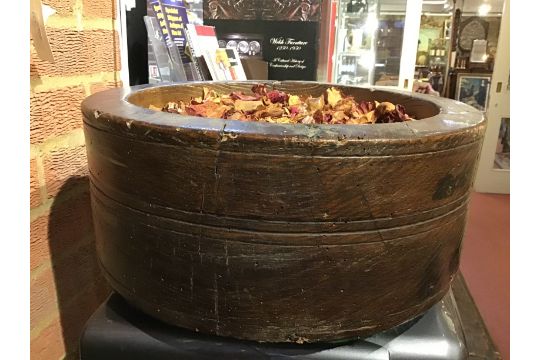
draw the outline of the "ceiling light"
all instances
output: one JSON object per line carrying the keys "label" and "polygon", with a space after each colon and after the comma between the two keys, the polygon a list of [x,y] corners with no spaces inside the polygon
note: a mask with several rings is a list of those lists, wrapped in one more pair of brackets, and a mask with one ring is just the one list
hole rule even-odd
{"label": "ceiling light", "polygon": [[491,9],[491,5],[487,4],[483,4],[478,7],[478,15],[481,16],[485,16],[489,13]]}

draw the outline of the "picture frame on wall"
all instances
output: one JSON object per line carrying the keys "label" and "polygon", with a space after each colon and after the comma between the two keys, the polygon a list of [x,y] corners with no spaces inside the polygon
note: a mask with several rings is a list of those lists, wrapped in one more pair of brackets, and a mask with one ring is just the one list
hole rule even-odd
{"label": "picture frame on wall", "polygon": [[455,98],[457,100],[472,106],[481,111],[486,111],[488,103],[491,80],[491,76],[486,74],[481,74],[463,73],[457,75],[457,82]]}

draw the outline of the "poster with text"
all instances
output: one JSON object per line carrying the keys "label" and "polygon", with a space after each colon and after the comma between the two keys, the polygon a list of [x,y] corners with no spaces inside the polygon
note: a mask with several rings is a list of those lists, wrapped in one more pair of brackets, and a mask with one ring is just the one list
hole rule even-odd
{"label": "poster with text", "polygon": [[185,31],[185,27],[188,22],[188,17],[186,8],[184,2],[181,0],[148,0],[148,15],[156,17],[160,25],[163,34],[167,42],[172,41],[178,48],[181,56],[184,63],[191,61],[185,54],[186,40]]}
{"label": "poster with text", "polygon": [[268,30],[263,46],[263,59],[268,62],[269,78],[275,80],[316,80],[317,58],[317,48],[316,50],[318,23],[290,23],[285,26],[280,22],[267,25]]}
{"label": "poster with text", "polygon": [[318,56],[317,46],[319,38],[319,23],[321,15],[321,0],[297,0],[287,1],[265,0],[236,0],[228,1],[204,0],[203,5],[205,25],[215,26],[218,39],[223,47],[235,47],[242,58],[257,58],[268,63],[268,77],[272,80],[302,80],[311,81],[316,80]]}

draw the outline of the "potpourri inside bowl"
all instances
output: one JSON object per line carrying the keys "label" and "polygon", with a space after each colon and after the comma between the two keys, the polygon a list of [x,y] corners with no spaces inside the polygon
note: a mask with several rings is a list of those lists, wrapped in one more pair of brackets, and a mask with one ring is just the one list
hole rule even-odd
{"label": "potpourri inside bowl", "polygon": [[354,97],[345,95],[341,90],[334,87],[327,88],[321,96],[297,95],[277,90],[269,90],[265,84],[256,84],[251,88],[252,94],[247,94],[241,91],[234,91],[228,94],[219,94],[215,91],[204,87],[201,96],[191,98],[190,102],[178,101],[168,102],[162,109],[151,105],[151,109],[184,115],[213,118],[286,124],[367,124],[400,122],[414,120],[406,112],[405,107],[400,104],[394,104],[387,101],[383,102],[362,100],[358,102]]}

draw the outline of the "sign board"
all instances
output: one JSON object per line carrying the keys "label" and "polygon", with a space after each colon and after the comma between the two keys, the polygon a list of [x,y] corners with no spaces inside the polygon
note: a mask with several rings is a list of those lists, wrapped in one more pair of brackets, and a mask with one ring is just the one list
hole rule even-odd
{"label": "sign board", "polygon": [[[268,79],[273,80],[299,80],[312,81],[316,80],[319,36],[319,23],[321,16],[321,0],[300,0],[283,2],[270,0],[247,0],[235,2],[229,2],[213,0],[204,0],[203,5],[204,23],[215,27],[219,41],[226,46],[236,45],[241,58],[255,58],[268,62]],[[257,46],[257,51],[251,51],[252,44]],[[262,39],[260,45],[258,39]]]}

